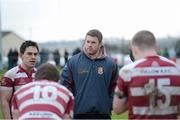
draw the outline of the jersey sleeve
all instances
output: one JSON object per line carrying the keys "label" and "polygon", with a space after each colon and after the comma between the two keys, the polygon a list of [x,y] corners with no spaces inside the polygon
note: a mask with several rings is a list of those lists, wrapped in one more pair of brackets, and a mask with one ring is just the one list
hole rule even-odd
{"label": "jersey sleeve", "polygon": [[13,85],[14,87],[13,77],[11,76],[13,76],[11,72],[12,71],[9,71],[5,73],[1,80],[1,85],[0,86],[1,90],[6,89],[4,90],[8,89],[12,89]]}
{"label": "jersey sleeve", "polygon": [[121,69],[119,73],[119,79],[118,77],[117,85],[119,89],[123,94],[124,96],[128,96],[128,84],[131,80],[131,71],[127,69]]}
{"label": "jersey sleeve", "polygon": [[70,98],[66,109],[65,114],[69,114],[73,119],[73,115],[74,103],[74,98],[72,94],[70,92],[70,97],[69,95]]}
{"label": "jersey sleeve", "polygon": [[69,60],[65,65],[62,72],[60,76],[60,83],[67,88],[73,93],[74,92],[73,88],[74,90],[73,86],[73,83],[72,72],[69,65],[69,63],[70,65]]}
{"label": "jersey sleeve", "polygon": [[8,87],[13,87],[13,83],[12,79],[11,79],[7,77],[3,77],[1,81],[1,86]]}

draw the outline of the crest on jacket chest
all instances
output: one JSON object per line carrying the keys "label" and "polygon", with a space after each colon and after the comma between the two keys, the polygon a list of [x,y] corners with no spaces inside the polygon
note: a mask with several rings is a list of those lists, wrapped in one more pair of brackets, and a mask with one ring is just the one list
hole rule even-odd
{"label": "crest on jacket chest", "polygon": [[97,70],[98,74],[102,75],[104,72],[104,70],[102,66],[98,66],[100,67],[97,67]]}

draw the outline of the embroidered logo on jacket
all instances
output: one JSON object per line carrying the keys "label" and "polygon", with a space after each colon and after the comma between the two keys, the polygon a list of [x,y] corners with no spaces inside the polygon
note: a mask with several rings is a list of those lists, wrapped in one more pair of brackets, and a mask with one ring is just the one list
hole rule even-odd
{"label": "embroidered logo on jacket", "polygon": [[103,67],[98,67],[97,70],[98,74],[102,75],[103,73]]}
{"label": "embroidered logo on jacket", "polygon": [[78,74],[87,74],[88,72],[89,71],[85,69],[87,68],[79,68],[78,70]]}

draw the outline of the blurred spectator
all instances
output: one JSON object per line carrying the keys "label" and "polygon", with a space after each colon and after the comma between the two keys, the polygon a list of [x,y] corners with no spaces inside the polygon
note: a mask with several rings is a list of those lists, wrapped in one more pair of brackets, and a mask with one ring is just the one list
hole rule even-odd
{"label": "blurred spectator", "polygon": [[12,49],[10,49],[7,56],[8,58],[8,70],[12,68],[13,66],[12,59],[13,53]]}
{"label": "blurred spectator", "polygon": [[40,64],[47,62],[49,57],[48,58],[49,54],[48,50],[44,49],[42,49],[39,54],[40,54]]}
{"label": "blurred spectator", "polygon": [[169,55],[168,48],[165,48],[163,52],[163,56],[167,58],[169,58]]}
{"label": "blurred spectator", "polygon": [[68,60],[69,54],[67,50],[68,49],[65,49],[64,54],[65,64]]}
{"label": "blurred spectator", "polygon": [[18,49],[14,49],[12,56],[12,61],[13,67],[17,66],[19,54],[17,50]]}
{"label": "blurred spectator", "polygon": [[179,47],[176,51],[176,57],[179,58],[180,58],[180,49]]}
{"label": "blurred spectator", "polygon": [[81,49],[80,48],[76,48],[73,52],[72,55],[75,55],[79,53],[80,51],[81,53]]}
{"label": "blurred spectator", "polygon": [[57,50],[56,49],[53,53],[53,58],[56,64],[56,66],[60,66],[60,56],[61,58],[59,51]]}
{"label": "blurred spectator", "polygon": [[16,49],[14,50],[10,49],[7,56],[8,56],[8,70],[16,66],[17,66],[18,60],[19,55],[17,50]]}

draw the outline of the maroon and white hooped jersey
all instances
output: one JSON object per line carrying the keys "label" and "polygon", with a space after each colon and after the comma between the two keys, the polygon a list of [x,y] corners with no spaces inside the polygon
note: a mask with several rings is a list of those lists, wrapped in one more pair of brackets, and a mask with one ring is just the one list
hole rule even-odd
{"label": "maroon and white hooped jersey", "polygon": [[20,66],[16,66],[5,73],[1,81],[0,89],[3,90],[12,90],[16,91],[17,89],[23,85],[33,81],[35,76],[36,69],[35,68],[33,69],[29,72],[28,72]]}
{"label": "maroon and white hooped jersey", "polygon": [[141,118],[148,119],[152,118],[161,119],[166,119],[170,118],[173,119],[177,118],[178,108],[178,104],[180,104],[180,70],[176,64],[169,60],[163,57],[159,56],[149,56],[149,57],[139,60],[124,67],[120,70],[119,74],[120,76],[118,82],[117,80],[117,85],[120,91],[121,91],[126,95],[128,100],[129,118],[132,119],[137,119]]}
{"label": "maroon and white hooped jersey", "polygon": [[64,114],[70,114],[72,118],[73,114],[74,98],[71,92],[66,88],[58,83],[50,81],[44,80],[40,80],[42,81],[37,81],[26,84],[16,91],[12,99],[12,110],[17,109],[19,110],[19,119],[63,119]]}

